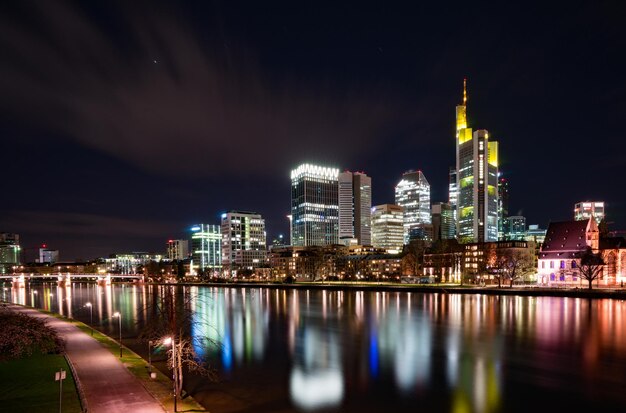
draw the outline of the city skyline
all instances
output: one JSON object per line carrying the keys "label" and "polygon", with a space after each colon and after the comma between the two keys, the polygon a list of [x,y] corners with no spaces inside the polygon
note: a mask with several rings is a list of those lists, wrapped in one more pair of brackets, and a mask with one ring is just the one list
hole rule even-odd
{"label": "city skyline", "polygon": [[[565,10],[533,3],[512,14],[502,5],[485,10],[478,7],[408,6],[400,7],[313,5],[295,9],[279,2],[276,6],[155,2],[150,10],[119,2],[104,6],[62,2],[2,5],[1,89],[0,148],[5,155],[6,185],[0,213],[0,231],[18,233],[27,254],[44,243],[60,251],[61,259],[92,258],[126,250],[163,250],[168,239],[190,238],[189,228],[196,223],[219,224],[221,214],[233,209],[256,211],[265,218],[269,240],[281,233],[289,235],[289,171],[304,162],[366,173],[372,180],[372,205],[394,203],[394,186],[407,169],[423,170],[431,186],[431,203],[448,201],[449,167],[454,165],[455,106],[461,103],[462,79],[468,78],[468,123],[475,129],[487,129],[499,145],[499,169],[510,184],[510,215],[525,215],[527,223],[546,228],[551,221],[570,220],[575,202],[604,201],[612,230],[626,228],[626,198],[612,183],[624,166],[621,123],[626,85],[614,52],[625,45],[617,14],[610,5],[585,4]],[[597,159],[587,160],[588,145],[597,151]]]}

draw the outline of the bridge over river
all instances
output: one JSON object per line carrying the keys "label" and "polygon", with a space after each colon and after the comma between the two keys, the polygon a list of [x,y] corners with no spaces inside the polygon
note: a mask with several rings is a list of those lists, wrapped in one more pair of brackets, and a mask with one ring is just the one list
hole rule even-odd
{"label": "bridge over river", "polygon": [[24,288],[27,282],[39,279],[46,280],[56,280],[60,286],[65,286],[70,285],[72,281],[82,281],[93,280],[102,286],[111,285],[112,280],[143,282],[145,276],[136,274],[112,274],[108,273],[104,274],[78,274],[70,273],[32,274],[21,273],[23,274],[0,275],[0,280],[6,280],[10,279],[14,288]]}

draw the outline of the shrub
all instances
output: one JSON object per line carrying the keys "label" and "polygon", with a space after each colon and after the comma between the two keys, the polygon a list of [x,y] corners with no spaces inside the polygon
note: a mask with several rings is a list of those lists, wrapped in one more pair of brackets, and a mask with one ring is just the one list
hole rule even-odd
{"label": "shrub", "polygon": [[63,343],[54,330],[47,326],[45,321],[40,319],[36,318],[4,308],[0,307],[0,325],[3,327],[0,330],[0,360],[15,359],[35,353],[49,354],[63,352]]}

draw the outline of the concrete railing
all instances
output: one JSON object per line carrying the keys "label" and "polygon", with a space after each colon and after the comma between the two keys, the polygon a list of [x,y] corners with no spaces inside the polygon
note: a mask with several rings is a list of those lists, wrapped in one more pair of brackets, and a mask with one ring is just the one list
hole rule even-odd
{"label": "concrete railing", "polygon": [[79,397],[82,409],[81,412],[86,413],[88,412],[88,404],[79,378],[75,370],[75,368],[69,357],[64,352],[64,357],[71,371]]}

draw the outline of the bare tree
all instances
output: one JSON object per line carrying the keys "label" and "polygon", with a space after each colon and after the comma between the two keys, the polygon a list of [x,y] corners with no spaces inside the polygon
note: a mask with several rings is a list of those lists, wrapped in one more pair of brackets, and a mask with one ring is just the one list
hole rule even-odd
{"label": "bare tree", "polygon": [[502,259],[503,259],[502,266],[502,271],[505,279],[509,279],[510,287],[512,288],[515,281],[530,273],[534,270],[532,259],[528,251],[509,249],[503,250]]}
{"label": "bare tree", "polygon": [[498,284],[498,288],[501,288],[502,282],[506,276],[506,269],[508,265],[508,257],[504,254],[498,252],[497,256],[495,256],[491,263],[488,263],[487,266],[489,274],[496,280]]}
{"label": "bare tree", "polygon": [[425,249],[428,247],[428,242],[421,240],[412,240],[404,246],[402,260],[402,265],[403,273],[407,273],[414,276],[420,276],[422,272]]}
{"label": "bare tree", "polygon": [[312,272],[313,281],[324,280],[328,272],[328,258],[324,247],[319,247],[311,250],[310,260]]}
{"label": "bare tree", "polygon": [[149,316],[146,324],[139,336],[140,340],[172,345],[167,352],[168,369],[172,370],[175,390],[175,399],[182,397],[183,385],[183,372],[188,371],[208,378],[213,381],[217,381],[217,371],[206,363],[202,358],[197,355],[194,349],[194,345],[218,345],[216,341],[208,337],[197,337],[191,335],[192,327],[198,324],[208,324],[208,320],[203,320],[201,315],[194,314],[192,310],[192,304],[194,300],[202,299],[178,286],[155,286],[151,296],[152,300],[148,307]]}
{"label": "bare tree", "polygon": [[600,253],[594,253],[590,246],[585,251],[579,254],[580,261],[579,268],[581,278],[587,280],[589,284],[589,288],[591,291],[593,281],[599,278],[602,273],[602,270],[605,263]]}
{"label": "bare tree", "polygon": [[310,259],[310,266],[312,270],[314,281],[323,281],[336,274],[336,261],[341,252],[341,246],[337,245],[327,245],[329,246],[317,247],[312,248],[309,259]]}

